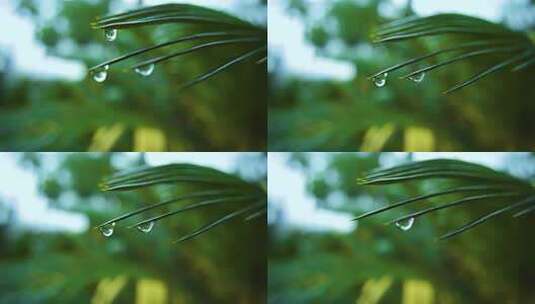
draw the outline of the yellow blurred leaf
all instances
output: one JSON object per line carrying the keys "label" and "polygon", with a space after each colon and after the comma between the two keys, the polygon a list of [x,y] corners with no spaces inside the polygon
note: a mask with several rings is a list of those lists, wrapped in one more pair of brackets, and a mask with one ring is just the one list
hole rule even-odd
{"label": "yellow blurred leaf", "polygon": [[88,150],[91,152],[107,152],[111,150],[119,138],[120,138],[124,131],[124,126],[121,124],[116,124],[112,126],[101,127],[94,133],[93,137],[92,142]]}
{"label": "yellow blurred leaf", "polygon": [[114,300],[120,292],[127,282],[127,278],[124,276],[119,276],[115,278],[106,278],[101,280],[98,284],[92,299],[91,302],[93,304],[108,304],[113,303]]}
{"label": "yellow blurred leaf", "polygon": [[137,281],[136,292],[136,304],[163,304],[167,303],[167,288],[163,282],[158,280],[148,279],[141,279]]}
{"label": "yellow blurred leaf", "polygon": [[166,151],[166,142],[167,142],[165,134],[159,129],[147,127],[139,127],[135,129],[134,138],[134,151],[139,152],[157,152]]}
{"label": "yellow blurred leaf", "polygon": [[392,278],[387,276],[377,279],[370,279],[365,282],[362,288],[360,296],[357,300],[355,304],[375,304],[379,302],[385,293],[390,287],[392,284]]}
{"label": "yellow blurred leaf", "polygon": [[535,31],[529,31],[528,34],[528,36],[533,43],[535,43]]}
{"label": "yellow blurred leaf", "polygon": [[403,285],[403,299],[402,304],[434,304],[434,289],[431,283],[421,280],[406,280]]}
{"label": "yellow blurred leaf", "polygon": [[392,124],[386,124],[382,126],[374,126],[369,128],[364,135],[363,142],[361,146],[360,151],[365,152],[377,152],[382,150],[390,137],[392,136],[395,131],[395,126]]}
{"label": "yellow blurred leaf", "polygon": [[409,127],[405,129],[404,138],[404,151],[411,152],[420,152],[435,151],[435,141],[433,133],[430,129],[421,127]]}

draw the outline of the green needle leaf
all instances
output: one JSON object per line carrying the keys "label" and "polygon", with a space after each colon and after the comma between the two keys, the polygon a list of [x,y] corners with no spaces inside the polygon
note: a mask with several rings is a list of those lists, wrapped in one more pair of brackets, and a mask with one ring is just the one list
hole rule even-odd
{"label": "green needle leaf", "polygon": [[239,210],[228,214],[217,220],[200,228],[192,233],[186,235],[175,241],[175,243],[185,242],[183,241],[189,240],[197,236],[210,230],[219,225],[231,220],[244,214],[251,211],[265,203],[258,203],[253,205]]}
{"label": "green needle leaf", "polygon": [[440,237],[440,240],[444,240],[448,239],[477,226],[484,223],[489,220],[495,217],[504,213],[512,210],[526,205],[531,204],[535,201],[535,196],[531,196],[526,199],[520,201],[511,205],[497,210],[483,216],[463,226]]}

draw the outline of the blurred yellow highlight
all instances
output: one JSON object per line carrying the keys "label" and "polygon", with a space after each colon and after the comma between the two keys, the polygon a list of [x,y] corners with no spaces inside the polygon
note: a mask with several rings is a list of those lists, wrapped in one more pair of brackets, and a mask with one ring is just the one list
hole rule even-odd
{"label": "blurred yellow highlight", "polygon": [[421,127],[409,127],[405,129],[404,136],[404,151],[411,152],[427,152],[435,150],[435,139],[433,133],[430,129]]}
{"label": "blurred yellow highlight", "polygon": [[403,285],[403,299],[402,304],[434,304],[434,288],[429,282],[420,280],[406,280]]}
{"label": "blurred yellow highlight", "polygon": [[360,297],[357,299],[356,304],[375,304],[379,302],[385,293],[390,287],[392,283],[392,277],[385,276],[379,279],[370,279],[365,282],[362,288]]}
{"label": "blurred yellow highlight", "polygon": [[147,127],[139,127],[135,130],[134,137],[134,152],[159,152],[166,151],[166,142],[167,142],[165,134],[159,129]]}
{"label": "blurred yellow highlight", "polygon": [[382,151],[389,138],[394,134],[395,130],[395,126],[392,124],[386,124],[382,126],[374,126],[369,128],[364,135],[363,142],[361,146],[360,151],[365,152],[377,152]]}
{"label": "blurred yellow highlight", "polygon": [[124,126],[121,124],[116,124],[110,127],[106,126],[107,127],[101,127],[94,133],[92,141],[90,146],[88,150],[91,152],[107,152],[111,150],[119,138],[120,138],[124,131]]}
{"label": "blurred yellow highlight", "polygon": [[164,283],[158,280],[148,279],[142,279],[137,281],[136,292],[136,304],[163,304],[167,303],[167,288]]}
{"label": "blurred yellow highlight", "polygon": [[528,36],[533,43],[535,44],[535,31],[530,31],[529,33],[528,31]]}
{"label": "blurred yellow highlight", "polygon": [[111,304],[120,292],[127,282],[127,278],[124,276],[119,276],[115,278],[106,278],[101,280],[98,284],[90,304]]}

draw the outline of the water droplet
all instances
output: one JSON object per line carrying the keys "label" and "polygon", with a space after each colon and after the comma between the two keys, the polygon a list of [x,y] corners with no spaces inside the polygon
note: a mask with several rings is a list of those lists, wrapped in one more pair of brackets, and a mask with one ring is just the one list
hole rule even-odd
{"label": "water droplet", "polygon": [[109,65],[107,65],[103,67],[92,71],[92,74],[93,80],[99,83],[100,83],[104,82],[107,78],[108,74],[107,70],[109,69]]}
{"label": "water droplet", "polygon": [[107,41],[111,42],[117,39],[118,33],[117,29],[106,29],[104,32],[105,37]]}
{"label": "water droplet", "polygon": [[419,83],[423,81],[425,77],[425,72],[420,72],[422,73],[419,73],[409,77],[409,79],[416,83]]}
{"label": "water droplet", "polygon": [[388,73],[383,73],[385,74],[379,75],[373,78],[373,80],[375,84],[377,87],[381,87],[385,86],[386,82],[386,79],[388,75]]}
{"label": "water droplet", "polygon": [[99,228],[104,237],[109,237],[113,234],[115,225],[115,222],[113,222],[113,223],[105,225]]}
{"label": "water droplet", "polygon": [[155,68],[155,65],[153,64],[150,64],[146,65],[135,68],[135,72],[145,77],[150,76],[153,72]]}
{"label": "water droplet", "polygon": [[407,231],[411,229],[414,223],[415,219],[411,217],[412,218],[410,218],[406,220],[396,222],[395,225],[400,229],[404,231]]}
{"label": "water droplet", "polygon": [[150,232],[153,228],[155,224],[154,221],[151,221],[146,223],[136,226],[138,227],[136,228],[142,232],[146,233]]}

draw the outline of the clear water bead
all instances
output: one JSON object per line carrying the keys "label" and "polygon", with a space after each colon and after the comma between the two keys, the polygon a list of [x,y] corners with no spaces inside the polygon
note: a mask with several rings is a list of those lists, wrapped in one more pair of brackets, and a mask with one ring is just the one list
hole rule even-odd
{"label": "clear water bead", "polygon": [[117,29],[106,29],[104,32],[105,37],[107,41],[111,42],[117,39],[118,33]]}
{"label": "clear water bead", "polygon": [[373,78],[373,80],[375,84],[377,87],[381,87],[385,86],[386,82],[386,79],[388,75],[388,73],[383,73],[385,74],[379,75]]}
{"label": "clear water bead", "polygon": [[109,69],[109,66],[107,65],[103,67],[93,71],[92,74],[92,76],[93,80],[99,83],[100,83],[104,82],[107,78],[108,74],[107,70]]}
{"label": "clear water bead", "polygon": [[396,222],[395,225],[400,229],[404,231],[407,231],[411,229],[414,223],[415,219],[411,217],[412,218],[410,218],[406,220]]}
{"label": "clear water bead", "polygon": [[109,237],[113,234],[115,225],[115,222],[113,222],[113,223],[105,225],[99,228],[103,236],[108,237]]}
{"label": "clear water bead", "polygon": [[146,77],[151,75],[153,72],[155,68],[155,65],[153,64],[149,64],[147,65],[146,65],[135,68],[135,72],[142,76]]}
{"label": "clear water bead", "polygon": [[419,83],[423,81],[425,77],[425,73],[424,72],[420,72],[422,73],[419,73],[409,77],[409,79],[416,83]]}
{"label": "clear water bead", "polygon": [[142,232],[146,233],[150,232],[153,228],[155,224],[154,221],[151,221],[146,223],[136,226],[138,227],[136,228]]}

